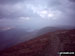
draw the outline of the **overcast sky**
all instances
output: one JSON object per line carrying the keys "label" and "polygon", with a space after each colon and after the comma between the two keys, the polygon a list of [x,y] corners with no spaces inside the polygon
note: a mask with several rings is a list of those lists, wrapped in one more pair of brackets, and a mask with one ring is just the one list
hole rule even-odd
{"label": "overcast sky", "polygon": [[15,26],[23,27],[27,28],[25,27],[33,29],[34,27],[34,29],[50,26],[65,25],[73,25],[74,27],[75,23],[75,0],[0,0],[0,26],[12,26],[17,27]]}

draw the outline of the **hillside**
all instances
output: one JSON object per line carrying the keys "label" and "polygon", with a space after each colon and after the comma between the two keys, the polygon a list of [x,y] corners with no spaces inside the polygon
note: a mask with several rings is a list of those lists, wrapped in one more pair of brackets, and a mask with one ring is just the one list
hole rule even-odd
{"label": "hillside", "polygon": [[69,51],[67,52],[72,51],[74,52],[75,50],[75,30],[61,30],[63,31],[59,30],[59,31],[51,32],[49,32],[45,34],[41,35],[36,38],[30,40],[26,42],[24,42],[14,46],[2,51],[0,51],[0,56],[58,56],[57,52],[58,53],[60,51]]}
{"label": "hillside", "polygon": [[23,42],[27,41],[31,39],[36,38],[41,35],[45,34],[49,32],[54,32],[52,31],[61,30],[59,28],[53,27],[48,27],[41,29],[36,30],[29,32],[29,29],[27,32],[27,29],[21,28],[17,28],[5,27],[1,27],[0,32],[0,50],[2,50],[6,48],[8,48],[15,45],[20,43]]}

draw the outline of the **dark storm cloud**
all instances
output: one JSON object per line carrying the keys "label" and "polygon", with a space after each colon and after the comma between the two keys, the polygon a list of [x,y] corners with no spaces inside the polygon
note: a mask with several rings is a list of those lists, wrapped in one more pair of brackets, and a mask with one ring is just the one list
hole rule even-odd
{"label": "dark storm cloud", "polygon": [[70,1],[74,3],[75,3],[75,0],[68,0]]}
{"label": "dark storm cloud", "polygon": [[26,0],[0,0],[0,4],[9,4],[7,3],[11,4],[19,2],[22,2]]}

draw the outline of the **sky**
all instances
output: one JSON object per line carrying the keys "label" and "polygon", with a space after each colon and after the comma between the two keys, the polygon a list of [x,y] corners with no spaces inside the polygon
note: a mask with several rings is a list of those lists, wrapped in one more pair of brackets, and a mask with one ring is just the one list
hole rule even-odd
{"label": "sky", "polygon": [[5,27],[9,26],[13,27],[17,27],[28,28],[33,30],[35,29],[39,29],[45,27],[55,26],[60,25],[70,25],[75,26],[75,0],[0,0],[0,27],[3,27],[1,26]]}

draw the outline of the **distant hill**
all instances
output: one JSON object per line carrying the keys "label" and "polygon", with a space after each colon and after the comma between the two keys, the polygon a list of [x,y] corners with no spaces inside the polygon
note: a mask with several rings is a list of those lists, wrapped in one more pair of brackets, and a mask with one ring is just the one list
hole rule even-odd
{"label": "distant hill", "polygon": [[53,27],[46,27],[41,29],[37,31],[37,35],[41,35],[49,32],[52,32],[60,30],[68,30],[75,29],[75,26],[62,25],[57,25],[59,26],[53,26],[55,27],[51,26]]}
{"label": "distant hill", "polygon": [[75,26],[69,25],[59,25],[55,27],[62,29],[67,30],[75,29]]}
{"label": "distant hill", "polygon": [[39,32],[36,34],[40,35],[50,32],[57,31],[55,30],[60,30],[60,28],[52,27],[47,27],[43,28],[37,31]]}
{"label": "distant hill", "polygon": [[59,56],[58,52],[61,51],[65,51],[70,52],[70,51],[74,52],[75,50],[75,29],[71,29],[73,30],[60,30],[52,32],[49,32],[39,36],[35,38],[25,42],[21,43],[17,45],[13,46],[12,47],[0,52],[0,56]]}

